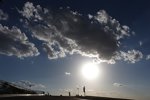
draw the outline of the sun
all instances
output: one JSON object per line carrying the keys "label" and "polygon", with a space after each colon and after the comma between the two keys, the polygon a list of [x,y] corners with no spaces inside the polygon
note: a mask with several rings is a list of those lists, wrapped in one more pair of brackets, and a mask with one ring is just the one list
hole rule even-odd
{"label": "sun", "polygon": [[97,78],[98,78],[98,77],[101,73],[101,72],[98,65],[93,63],[87,63],[83,65],[81,70],[82,74],[85,78],[89,80],[93,80]]}

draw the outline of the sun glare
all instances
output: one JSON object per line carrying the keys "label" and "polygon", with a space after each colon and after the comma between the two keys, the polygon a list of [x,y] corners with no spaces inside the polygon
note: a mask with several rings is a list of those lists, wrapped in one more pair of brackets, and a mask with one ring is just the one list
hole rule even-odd
{"label": "sun glare", "polygon": [[98,78],[98,77],[100,74],[100,70],[97,64],[91,63],[87,63],[83,65],[81,70],[82,72],[82,74],[86,79],[91,80]]}

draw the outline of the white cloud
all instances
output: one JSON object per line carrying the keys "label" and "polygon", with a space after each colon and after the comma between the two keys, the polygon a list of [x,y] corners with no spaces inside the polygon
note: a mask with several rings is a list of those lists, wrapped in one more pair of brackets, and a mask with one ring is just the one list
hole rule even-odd
{"label": "white cloud", "polygon": [[71,75],[71,73],[69,72],[65,72],[65,75]]}
{"label": "white cloud", "polygon": [[120,83],[113,83],[113,86],[117,87],[121,87],[126,86]]}
{"label": "white cloud", "polygon": [[34,44],[28,41],[28,39],[24,33],[22,33],[20,29],[15,26],[14,26],[11,28],[10,28],[6,26],[2,26],[0,23],[0,54],[8,55],[9,56],[13,56],[13,55],[18,57],[21,58],[32,56],[36,56],[39,55],[38,49],[36,48]]}
{"label": "white cloud", "polygon": [[142,52],[141,52],[137,50],[136,50],[132,49],[134,50],[129,50],[126,52],[121,51],[120,54],[121,52],[121,58],[122,56],[123,60],[129,62],[134,63],[141,60],[143,57],[143,56]]}
{"label": "white cloud", "polygon": [[4,13],[3,10],[0,9],[0,20],[7,20],[8,18],[8,14]]}
{"label": "white cloud", "polygon": [[93,15],[89,14],[88,15],[89,19],[92,19],[93,17]]}
{"label": "white cloud", "polygon": [[[34,17],[40,20],[41,18],[38,13],[38,10],[41,10],[41,8],[38,4],[35,8],[33,5],[33,3],[27,2],[26,2],[23,8],[23,11],[19,11],[21,14],[22,12],[22,15],[28,19],[32,17]],[[45,9],[44,12],[47,12]]]}
{"label": "white cloud", "polygon": [[150,58],[150,54],[146,56],[146,60],[149,60]]}
{"label": "white cloud", "polygon": [[139,41],[139,45],[142,46],[143,44],[143,42],[141,41]]}
{"label": "white cloud", "polygon": [[101,10],[97,12],[97,16],[95,16],[95,19],[99,21],[97,22],[100,22],[102,24],[107,24],[109,20],[110,16],[107,14],[105,10]]}

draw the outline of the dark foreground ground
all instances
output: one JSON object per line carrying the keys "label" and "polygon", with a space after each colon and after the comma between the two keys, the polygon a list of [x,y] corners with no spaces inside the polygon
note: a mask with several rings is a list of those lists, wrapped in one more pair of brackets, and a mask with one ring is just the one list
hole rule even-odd
{"label": "dark foreground ground", "polygon": [[15,97],[0,97],[0,100],[130,100],[128,99],[121,99],[113,98],[99,97],[89,97],[91,96],[85,97],[74,97],[60,96],[17,96]]}

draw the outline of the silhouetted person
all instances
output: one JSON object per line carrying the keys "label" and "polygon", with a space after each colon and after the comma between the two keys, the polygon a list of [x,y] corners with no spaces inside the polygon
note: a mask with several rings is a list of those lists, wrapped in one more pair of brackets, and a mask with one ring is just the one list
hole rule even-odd
{"label": "silhouetted person", "polygon": [[71,93],[69,91],[69,96],[71,96]]}
{"label": "silhouetted person", "polygon": [[78,93],[77,96],[79,96],[79,88],[77,88]]}
{"label": "silhouetted person", "polygon": [[85,85],[83,88],[84,95],[85,97],[85,91],[86,93],[85,89]]}

